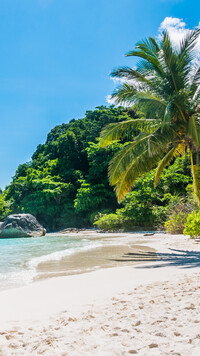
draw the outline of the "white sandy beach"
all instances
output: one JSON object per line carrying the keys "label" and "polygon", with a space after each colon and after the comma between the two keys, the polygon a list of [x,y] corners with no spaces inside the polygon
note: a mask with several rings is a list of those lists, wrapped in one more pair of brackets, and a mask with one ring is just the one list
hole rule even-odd
{"label": "white sandy beach", "polygon": [[[100,355],[104,356],[137,354],[142,355],[179,355],[183,356],[200,355],[200,243],[181,235],[173,236],[162,234],[156,234],[152,236],[143,237],[145,245],[157,250],[157,260],[137,265],[130,265],[130,260],[135,260],[135,256],[131,254],[127,255],[129,266],[106,268],[83,274],[52,278],[36,282],[26,287],[0,292],[0,355],[4,356],[15,355],[71,355]],[[137,240],[137,234],[124,234],[124,238],[132,237]]]}

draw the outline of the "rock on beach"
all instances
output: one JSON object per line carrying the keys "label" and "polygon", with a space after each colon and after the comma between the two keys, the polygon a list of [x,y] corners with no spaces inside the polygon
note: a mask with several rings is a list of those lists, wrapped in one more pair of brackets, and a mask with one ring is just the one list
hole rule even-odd
{"label": "rock on beach", "polygon": [[44,229],[42,225],[40,225],[36,218],[33,215],[29,214],[14,214],[8,216],[3,224],[1,222],[0,229],[0,238],[10,238],[31,237],[38,237],[43,236],[46,234],[46,230]]}

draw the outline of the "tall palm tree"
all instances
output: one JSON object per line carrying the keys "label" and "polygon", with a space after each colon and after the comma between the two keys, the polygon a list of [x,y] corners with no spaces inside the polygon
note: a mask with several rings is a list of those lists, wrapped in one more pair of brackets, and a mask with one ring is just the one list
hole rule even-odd
{"label": "tall palm tree", "polygon": [[[115,185],[116,193],[119,201],[131,188],[137,178],[157,166],[155,181],[156,185],[162,172],[174,157],[184,155],[188,149],[190,153],[194,192],[200,206],[200,167],[199,162],[200,140],[200,66],[196,58],[195,45],[200,32],[200,28],[190,32],[180,44],[178,49],[173,46],[167,32],[163,33],[162,40],[158,43],[154,38],[150,37],[138,43],[133,51],[128,52],[127,56],[139,57],[140,60],[135,70],[129,67],[119,67],[110,74],[121,79],[122,83],[112,95],[116,103],[134,105],[143,113],[143,117],[109,125],[102,131],[100,143],[103,148],[114,141],[129,137],[130,142],[114,157],[110,164],[109,175],[111,185]],[[140,128],[140,134],[134,137],[133,132],[136,125]]]}

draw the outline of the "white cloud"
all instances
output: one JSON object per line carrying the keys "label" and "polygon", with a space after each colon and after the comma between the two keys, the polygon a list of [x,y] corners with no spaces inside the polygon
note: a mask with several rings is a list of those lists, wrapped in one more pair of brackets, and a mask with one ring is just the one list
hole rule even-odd
{"label": "white cloud", "polygon": [[115,105],[115,101],[112,97],[111,95],[107,95],[106,98],[106,102],[110,105]]}
{"label": "white cloud", "polygon": [[[170,38],[174,46],[178,47],[180,43],[192,30],[192,29],[187,28],[187,26],[183,19],[172,17],[166,17],[160,25],[159,29],[158,30],[159,33],[158,38],[161,39],[163,31],[168,31]],[[196,51],[200,51],[200,37],[198,41],[197,39]],[[198,26],[196,27],[199,27],[199,23]]]}
{"label": "white cloud", "polygon": [[160,32],[160,30],[164,30],[168,28],[173,27],[171,28],[176,27],[178,29],[185,29],[186,25],[185,21],[184,23],[183,20],[184,19],[170,17],[166,17],[160,25],[159,30]]}
{"label": "white cloud", "polygon": [[114,97],[113,99],[111,95],[107,95],[106,97],[106,101],[109,105],[113,105],[117,106],[117,107],[122,105],[124,107],[129,107],[133,106],[131,104],[127,104],[126,102],[120,104],[116,104]]}

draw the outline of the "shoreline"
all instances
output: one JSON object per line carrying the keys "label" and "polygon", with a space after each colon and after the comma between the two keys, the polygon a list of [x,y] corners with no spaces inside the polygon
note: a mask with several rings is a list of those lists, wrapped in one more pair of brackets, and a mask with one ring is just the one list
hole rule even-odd
{"label": "shoreline", "polygon": [[[39,263],[36,269],[37,275],[34,279],[33,282],[40,280],[62,276],[73,275],[91,272],[96,270],[115,267],[133,265],[142,263],[145,258],[147,262],[156,259],[155,249],[148,246],[148,240],[144,241],[144,237],[138,233],[133,235],[129,233],[122,233],[118,235],[117,233],[105,233],[85,230],[83,231],[67,232],[62,236],[84,239],[86,236],[89,241],[94,242],[100,241],[100,246],[91,245],[88,249],[81,251],[75,251],[74,254],[65,256],[58,260],[52,260]],[[52,234],[48,235],[52,237]]]}
{"label": "shoreline", "polygon": [[[101,269],[87,273],[52,278],[38,281],[26,287],[4,291],[0,293],[0,354],[4,356],[11,355],[59,355],[74,355],[78,354],[92,356],[95,352],[99,355],[127,355],[135,352],[141,355],[198,355],[200,351],[199,325],[200,305],[199,297],[200,285],[200,244],[195,241],[181,235],[177,236],[155,233],[150,241],[149,236],[144,238],[144,244],[157,251],[157,260],[151,262],[129,266],[116,267]],[[178,322],[171,320],[176,317]],[[163,336],[156,335],[160,332]]]}

